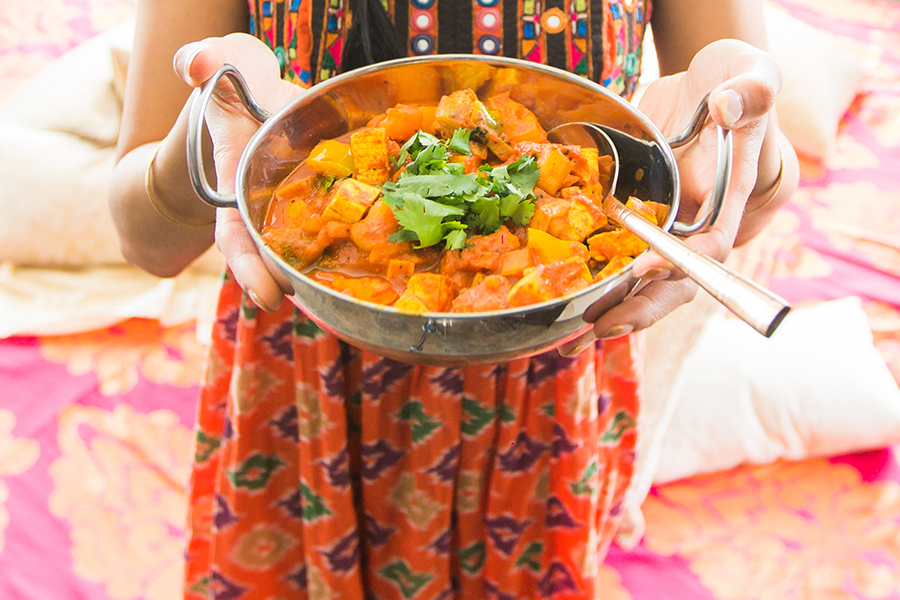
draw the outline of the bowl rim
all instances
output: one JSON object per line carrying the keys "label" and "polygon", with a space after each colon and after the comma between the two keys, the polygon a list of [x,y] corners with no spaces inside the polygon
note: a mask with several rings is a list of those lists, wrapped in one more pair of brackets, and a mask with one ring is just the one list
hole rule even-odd
{"label": "bowl rim", "polygon": [[[668,232],[675,220],[680,199],[680,178],[672,149],[664,135],[655,124],[632,103],[592,80],[555,67],[521,59],[500,56],[461,54],[439,54],[432,55],[400,58],[382,62],[342,73],[314,85],[272,113],[251,137],[242,152],[235,172],[235,196],[239,213],[257,248],[284,273],[294,274],[315,290],[341,301],[348,302],[383,312],[442,321],[465,320],[483,320],[489,318],[516,318],[557,308],[565,315],[565,306],[583,295],[596,293],[601,287],[612,289],[631,276],[633,260],[615,273],[568,294],[539,303],[499,310],[472,312],[433,312],[413,313],[349,296],[322,284],[291,266],[266,244],[256,226],[250,219],[244,189],[251,160],[266,137],[289,113],[306,103],[351,79],[395,68],[419,64],[457,62],[480,62],[503,67],[511,67],[535,71],[560,79],[599,94],[619,105],[640,122],[644,129],[651,134],[660,147],[673,180],[672,208],[662,227]],[[637,256],[648,253],[648,249]]]}

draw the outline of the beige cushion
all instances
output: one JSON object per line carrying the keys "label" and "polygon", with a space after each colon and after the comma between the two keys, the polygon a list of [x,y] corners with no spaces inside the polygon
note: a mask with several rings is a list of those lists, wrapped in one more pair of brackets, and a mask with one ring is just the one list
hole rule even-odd
{"label": "beige cushion", "polygon": [[770,52],[782,68],[783,89],[776,99],[776,108],[781,128],[798,153],[817,159],[825,158],[835,146],[840,123],[860,89],[864,74],[862,68],[851,54],[841,48],[827,32],[814,28],[779,9],[767,6],[765,11]]}
{"label": "beige cushion", "polygon": [[[840,123],[860,89],[864,74],[862,68],[854,57],[838,45],[832,35],[809,25],[778,8],[766,4],[765,15],[768,37],[769,51],[778,63],[783,73],[783,87],[776,100],[776,109],[781,128],[798,153],[820,161],[834,148]],[[651,82],[660,76],[651,32],[646,38],[641,78],[635,96],[636,103]]]}
{"label": "beige cushion", "polygon": [[[0,258],[20,265],[66,267],[125,264],[107,205],[107,192],[114,165],[114,151],[121,119],[121,99],[133,31],[133,22],[127,22],[98,35],[72,50],[20,88],[0,111],[0,222]],[[223,258],[214,247],[195,262],[195,266],[214,272],[222,270]]]}

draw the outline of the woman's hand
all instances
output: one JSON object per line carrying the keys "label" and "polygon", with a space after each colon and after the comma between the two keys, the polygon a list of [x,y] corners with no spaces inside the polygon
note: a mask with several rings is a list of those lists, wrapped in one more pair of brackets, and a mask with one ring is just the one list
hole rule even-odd
{"label": "woman's hand", "polygon": [[[197,87],[210,78],[226,63],[234,66],[241,72],[257,102],[267,111],[274,111],[305,90],[281,79],[277,58],[265,44],[252,36],[244,34],[232,34],[221,38],[210,38],[184,46],[175,54],[174,65],[176,73],[191,86]],[[212,139],[218,192],[233,195],[237,164],[248,141],[260,125],[246,110],[228,79],[223,77],[217,84],[206,114],[206,122]],[[237,208],[217,209],[216,228],[216,242],[240,286],[246,290],[256,304],[267,310],[275,310],[280,306],[288,289],[280,284],[266,267],[250,235],[244,226]]]}
{"label": "woman's hand", "polygon": [[[781,164],[777,124],[774,118],[774,100],[781,86],[780,71],[770,55],[748,44],[735,40],[722,40],[710,44],[697,53],[686,72],[662,78],[648,86],[639,107],[668,137],[683,131],[703,97],[708,93],[711,119],[693,142],[675,151],[681,180],[680,221],[691,222],[711,196],[716,168],[716,124],[733,131],[734,145],[732,176],[723,208],[714,226],[705,232],[687,237],[685,242],[702,253],[722,262],[737,243],[742,243],[757,233],[787,199],[787,193],[763,210],[744,210],[753,189],[767,190],[780,174]],[[575,354],[596,338],[615,337],[648,327],[695,296],[698,286],[675,269],[668,261],[654,252],[649,252],[634,260],[633,273],[647,284],[620,304],[604,312],[599,303],[585,310],[584,319],[595,324],[591,331],[560,348],[562,354]]]}

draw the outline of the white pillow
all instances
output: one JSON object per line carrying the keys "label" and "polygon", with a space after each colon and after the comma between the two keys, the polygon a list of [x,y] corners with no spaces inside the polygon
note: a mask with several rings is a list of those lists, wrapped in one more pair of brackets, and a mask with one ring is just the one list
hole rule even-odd
{"label": "white pillow", "polygon": [[771,339],[764,338],[741,321],[718,313],[708,322],[696,344],[684,360],[678,378],[682,385],[673,391],[674,412],[660,446],[654,481],[655,485],[699,474],[727,469],[743,464],[763,464],[779,459],[797,460],[885,447],[900,440],[900,388],[873,343],[872,334],[859,298],[850,297],[791,312]]}

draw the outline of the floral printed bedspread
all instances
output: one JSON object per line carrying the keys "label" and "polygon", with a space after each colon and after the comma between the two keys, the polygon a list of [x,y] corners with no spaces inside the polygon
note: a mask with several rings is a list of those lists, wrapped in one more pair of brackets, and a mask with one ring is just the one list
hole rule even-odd
{"label": "floral printed bedspread", "polygon": [[[197,387],[206,350],[190,325],[164,329],[155,321],[133,319],[103,330],[69,336],[0,339],[0,598],[12,600],[171,600],[180,596],[181,559]],[[643,542],[631,552],[614,547],[600,574],[605,584],[604,600],[900,599],[900,450],[899,446],[845,456],[741,468],[655,487],[643,508],[648,525]],[[802,189],[770,229],[732,259],[739,267],[798,305],[854,295],[863,299],[878,349],[900,382],[900,3],[886,0],[797,0],[780,2],[795,16],[835,33],[867,58],[865,87],[841,125],[838,149],[824,164],[804,163]],[[0,0],[0,81],[14,83],[87,37],[131,16],[135,3],[129,0]]]}

